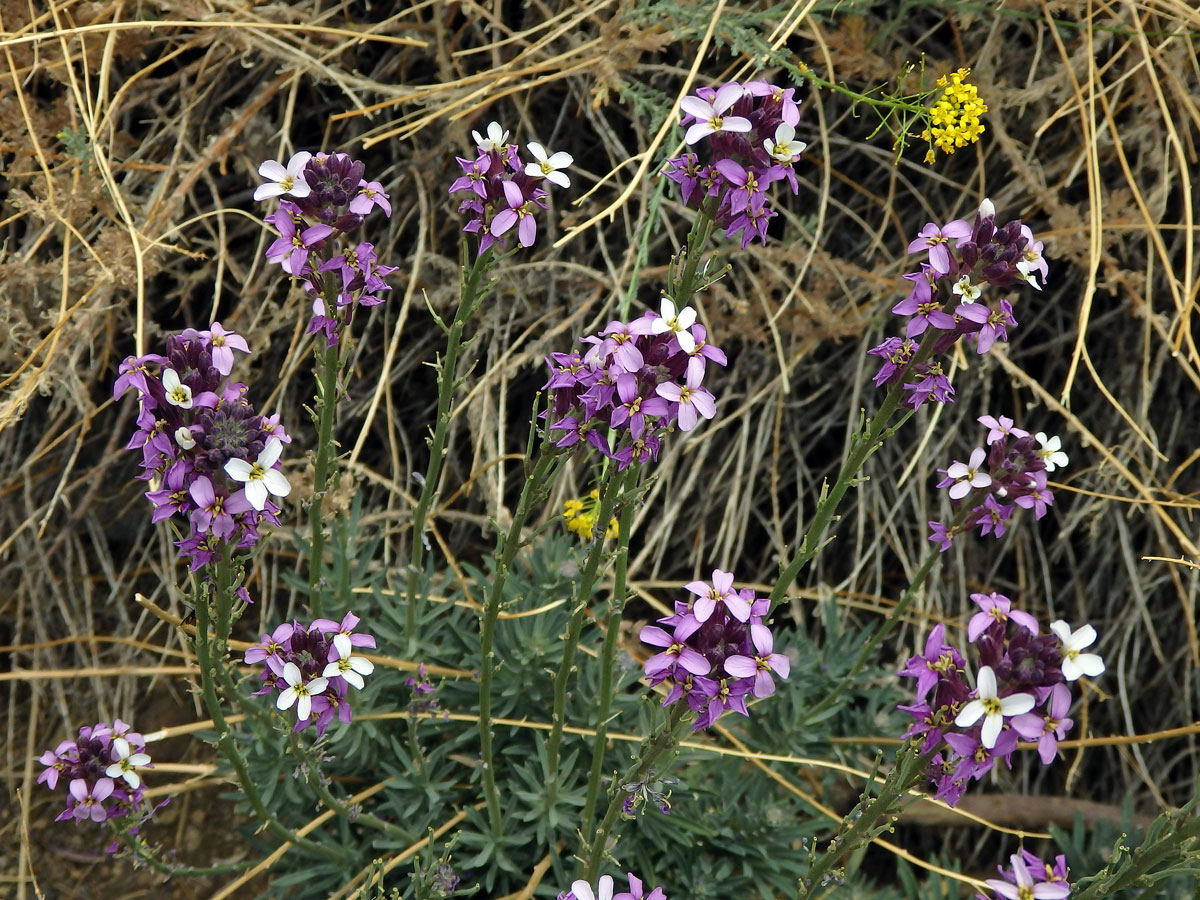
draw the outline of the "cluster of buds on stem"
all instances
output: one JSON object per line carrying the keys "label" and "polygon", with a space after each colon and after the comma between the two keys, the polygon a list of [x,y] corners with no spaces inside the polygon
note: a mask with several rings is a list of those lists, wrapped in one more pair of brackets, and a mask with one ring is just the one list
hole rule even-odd
{"label": "cluster of buds on stem", "polygon": [[281,624],[245,652],[245,664],[264,666],[259,676],[263,683],[256,695],[278,692],[275,704],[279,710],[296,709],[297,721],[293,730],[302,731],[312,724],[316,725],[318,735],[323,735],[335,716],[345,724],[353,720],[349,695],[351,686],[360,690],[364,685],[363,677],[373,672],[374,664],[364,657],[354,655],[354,648],[375,648],[376,642],[372,635],[352,631],[360,619],[349,611],[340,622],[319,617],[306,627],[298,622]]}
{"label": "cluster of buds on stem", "polygon": [[715,569],[710,582],[695,581],[683,586],[692,596],[686,601],[676,601],[674,614],[659,620],[659,625],[644,626],[639,635],[641,641],[662,650],[644,663],[644,671],[652,686],[662,683],[671,685],[662,706],[684,701],[697,716],[692,730],[710,727],[728,710],[748,717],[747,697],[766,698],[775,692],[774,675],[786,680],[790,671],[790,658],[773,650],[774,636],[763,620],[770,604],[766,598],[757,598],[751,589],[733,589],[733,574]]}
{"label": "cluster of buds on stem", "polygon": [[651,311],[628,323],[613,321],[599,334],[581,339],[588,349],[553,354],[546,361],[553,374],[543,389],[551,391],[549,432],[564,432],[556,442],[558,448],[591,447],[617,462],[619,471],[633,464],[658,459],[662,436],[676,423],[682,432],[692,430],[701,418],[712,419],[716,412],[715,396],[703,385],[707,361],[726,366],[726,354],[706,342],[707,333],[690,306],[677,310],[671,299],[663,298],[659,314]]}
{"label": "cluster of buds on stem", "polygon": [[278,467],[283,444],[291,441],[276,417],[261,417],[246,398],[247,385],[228,380],[234,364],[234,350],[249,352],[245,339],[215,323],[207,330],[188,329],[167,339],[166,353],[125,358],[112,392],[115,400],[132,388],[139,394],[138,427],[126,447],[142,453],[140,481],[158,480],[160,487],[145,494],[154,505],[152,520],[158,522],[178,515],[187,519],[191,534],[176,543],[182,558],[189,559],[193,572],[214,559],[224,543],[245,551],[259,542],[262,521],[278,527],[278,507],[271,498],[288,496],[290,485]]}
{"label": "cluster of buds on stem", "polygon": [[382,304],[382,293],[391,289],[383,279],[396,269],[379,263],[373,243],[362,241],[353,244],[344,237],[359,228],[374,207],[391,217],[390,199],[379,182],[366,180],[364,164],[343,153],[312,153],[301,151],[292,156],[286,165],[270,159],[261,165],[258,173],[269,181],[255,189],[255,201],[284,196],[275,212],[264,217],[281,235],[267,249],[265,257],[302,282],[306,291],[313,299],[313,314],[306,333],[323,333],[327,348],[338,344],[343,333],[350,325],[357,307]]}
{"label": "cluster of buds on stem", "polygon": [[[874,379],[876,386],[902,384],[907,394],[903,405],[914,410],[927,402],[952,403],[954,390],[938,359],[963,338],[974,340],[977,353],[986,354],[996,341],[1008,341],[1009,330],[1017,326],[1010,298],[985,296],[986,288],[1006,288],[1023,282],[1039,290],[1048,272],[1041,241],[1036,241],[1031,230],[1017,219],[997,226],[995,208],[989,200],[984,200],[972,224],[958,219],[941,226],[929,222],[909,245],[908,253],[928,251],[928,260],[916,271],[903,276],[913,284],[909,295],[893,307],[892,312],[906,320],[904,337],[890,337],[868,352],[884,360]],[[917,359],[918,341],[928,333],[934,335],[930,350]]]}
{"label": "cluster of buds on stem", "polygon": [[793,194],[799,192],[794,165],[807,145],[795,139],[795,127],[799,120],[799,103],[793,99],[794,88],[782,88],[761,80],[743,83],[729,82],[716,89],[704,88],[681,100],[682,126],[687,128],[685,141],[690,147],[705,141],[707,162],[692,150],[667,161],[663,173],[680,186],[684,204],[699,209],[712,197],[716,225],[725,229],[727,238],[741,233],[741,245],[744,249],[756,235],[765,244],[768,223],[777,213],[769,204],[766,191],[774,182],[786,180]]}
{"label": "cluster of buds on stem", "polygon": [[1068,684],[1083,676],[1096,677],[1104,672],[1104,663],[1098,655],[1084,651],[1097,639],[1095,629],[1089,624],[1073,631],[1063,619],[1050,624],[1050,634],[1042,634],[1034,616],[1013,607],[1010,599],[996,593],[970,595],[981,610],[969,620],[967,633],[979,656],[974,689],[966,682],[967,665],[963,655],[945,642],[945,626],[940,624],[931,631],[922,654],[910,658],[899,674],[917,679],[915,704],[899,707],[915,720],[905,737],[922,736],[924,753],[943,748],[932,760],[929,776],[936,787],[935,797],[955,806],[970,781],[982,779],[1001,758],[1009,766],[1019,738],[1036,742],[1041,761],[1048,766],[1057,758],[1058,745],[1074,722],[1066,716],[1073,701]]}

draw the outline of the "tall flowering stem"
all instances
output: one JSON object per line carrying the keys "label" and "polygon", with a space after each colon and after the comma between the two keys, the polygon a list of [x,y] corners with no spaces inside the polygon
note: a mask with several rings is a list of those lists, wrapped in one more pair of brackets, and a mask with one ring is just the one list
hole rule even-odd
{"label": "tall flowering stem", "polygon": [[238,783],[260,822],[277,837],[317,856],[339,862],[345,861],[345,855],[339,850],[297,835],[273,816],[266,806],[239,750],[233,732],[226,719],[216,686],[217,672],[224,664],[224,655],[231,626],[230,621],[234,601],[233,570],[227,544],[224,552],[210,568],[214,578],[210,585],[208,597],[199,597],[195,606],[197,622],[195,646],[201,677],[201,694],[217,735],[217,745],[234,770]]}
{"label": "tall flowering stem", "polygon": [[895,768],[879,786],[878,793],[872,797],[863,796],[859,803],[843,820],[836,835],[832,838],[824,851],[811,857],[808,875],[801,880],[797,900],[803,900],[824,894],[830,883],[841,878],[844,872],[838,868],[838,863],[851,853],[864,846],[885,830],[890,829],[906,802],[910,800],[909,793],[924,777],[933,752],[923,753],[919,742],[909,741],[899,751]]}
{"label": "tall flowering stem", "polygon": [[[554,701],[550,735],[546,745],[547,763],[546,806],[549,810],[553,808],[559,786],[559,757],[565,719],[566,694],[591,593],[599,573],[600,562],[606,555],[602,525],[598,525],[582,572],[576,584],[572,604],[572,613],[564,642],[562,658],[554,680]],[[627,485],[635,484],[640,468],[632,466],[620,477],[613,479],[616,470],[615,466],[608,469],[600,485],[597,518],[597,523],[607,523],[611,518],[616,501]],[[627,536],[622,538],[627,545]]]}
{"label": "tall flowering stem", "polygon": [[514,559],[522,544],[522,531],[534,505],[541,501],[563,458],[555,453],[552,443],[544,442],[532,466],[527,463],[525,483],[508,531],[501,539],[496,556],[496,566],[485,603],[481,628],[479,724],[482,766],[482,779],[492,835],[499,835],[501,830],[500,800],[495,778],[492,726],[492,692],[494,669],[493,664],[495,628],[506,582]]}
{"label": "tall flowering stem", "polygon": [[458,309],[450,326],[437,319],[447,336],[446,352],[438,367],[439,395],[434,431],[429,441],[430,454],[419,499],[413,513],[412,530],[412,543],[406,593],[407,611],[407,629],[411,647],[417,647],[418,583],[424,570],[425,526],[429,511],[437,492],[445,451],[445,442],[451,415],[453,395],[458,383],[456,368],[466,324],[477,310],[490,285],[483,280],[494,263],[493,251],[489,249],[479,254],[464,272]]}
{"label": "tall flowering stem", "polygon": [[659,772],[665,768],[660,761],[669,754],[673,754],[684,731],[691,724],[692,714],[686,704],[676,703],[669,707],[667,719],[659,728],[643,741],[637,759],[614,785],[607,810],[596,829],[592,841],[582,856],[584,860],[584,871],[581,877],[590,882],[595,881],[605,856],[609,836],[625,805],[625,796],[618,785],[647,781],[650,771],[659,763]]}
{"label": "tall flowering stem", "polygon": [[[621,510],[614,566],[614,584],[609,616],[606,625],[605,640],[602,659],[601,682],[597,708],[592,761],[580,829],[583,834],[590,830],[602,777],[607,728],[613,692],[613,676],[619,641],[619,629],[627,597],[627,573],[629,541],[633,522],[634,504],[627,501]],[[626,470],[621,489],[622,494],[627,495],[636,488],[635,469]]]}
{"label": "tall flowering stem", "polygon": [[336,418],[340,344],[332,344],[318,350],[315,371],[317,385],[316,412],[318,433],[314,461],[314,491],[309,507],[310,549],[308,562],[310,606],[314,615],[322,616],[321,587],[323,576],[323,556],[325,543],[323,501],[329,486],[336,474],[337,446],[333,437]]}

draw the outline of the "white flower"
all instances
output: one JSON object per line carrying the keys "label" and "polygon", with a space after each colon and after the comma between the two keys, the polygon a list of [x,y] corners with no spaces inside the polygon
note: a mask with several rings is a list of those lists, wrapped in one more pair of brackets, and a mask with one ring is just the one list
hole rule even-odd
{"label": "white flower", "polygon": [[968,463],[954,462],[946,470],[947,477],[955,479],[956,483],[950,486],[948,493],[951,499],[960,499],[968,494],[972,488],[983,488],[989,486],[993,481],[988,473],[979,471],[985,461],[986,453],[983,448],[976,448],[972,453]]}
{"label": "white flower", "polygon": [[795,128],[785,122],[778,125],[775,134],[774,140],[767,138],[763,140],[763,147],[771,157],[783,163],[794,162],[807,147],[806,142],[794,140],[795,134]]}
{"label": "white flower", "polygon": [[978,209],[978,214],[982,219],[990,216],[994,217],[996,212],[994,205],[990,199],[985,198],[981,203]]}
{"label": "white flower", "polygon": [[577,900],[612,900],[613,894],[613,880],[611,875],[602,875],[597,884],[597,891],[593,892],[592,886],[586,880],[578,880],[572,883],[571,890]]}
{"label": "white flower", "polygon": [[106,768],[105,773],[107,777],[124,779],[131,789],[136,790],[141,784],[139,775],[134,771],[134,766],[145,766],[151,763],[151,757],[143,752],[133,753],[132,748],[127,739],[117,737],[112,740],[111,752],[114,759],[113,763]]}
{"label": "white flower", "polygon": [[193,405],[193,395],[190,387],[182,383],[177,372],[169,368],[162,372],[162,382],[166,395],[167,402],[182,409],[191,409]]}
{"label": "white flower", "polygon": [[685,136],[685,142],[690,146],[708,135],[720,132],[749,132],[752,126],[749,120],[740,116],[726,116],[722,115],[742,97],[742,88],[737,82],[731,82],[722,86],[716,93],[711,103],[693,95],[686,96],[680,102],[681,109],[698,120],[690,126]]}
{"label": "white flower", "polygon": [[362,676],[368,675],[373,672],[374,666],[372,662],[366,658],[351,656],[347,653],[342,653],[335,639],[335,650],[341,658],[329,662],[321,674],[326,678],[340,677],[356,688],[361,690],[364,685]]}
{"label": "white flower", "polygon": [[1080,676],[1097,677],[1105,671],[1105,664],[1098,654],[1080,652],[1090,646],[1097,639],[1097,634],[1092,625],[1086,624],[1073,632],[1065,620],[1058,620],[1050,624],[1050,629],[1059,639],[1063,646],[1062,672],[1067,681],[1077,680]]}
{"label": "white flower", "polygon": [[261,176],[268,179],[267,183],[261,185],[255,190],[253,198],[257,201],[286,194],[299,198],[307,197],[311,192],[311,188],[302,176],[303,170],[313,155],[307,151],[299,151],[290,158],[286,167],[275,160],[267,160],[261,164],[258,171]]}
{"label": "white flower", "polygon": [[316,677],[305,684],[302,672],[295,663],[287,662],[284,668],[283,677],[289,687],[282,691],[277,701],[277,709],[284,710],[296,705],[298,721],[305,721],[311,716],[311,697],[326,690],[328,683],[325,677]]}
{"label": "white flower", "polygon": [[952,292],[960,296],[963,303],[968,304],[972,303],[981,296],[981,288],[974,284],[972,284],[968,275],[963,274],[955,283],[952,287]]}
{"label": "white flower", "polygon": [[258,511],[264,510],[268,493],[280,497],[286,497],[291,489],[290,483],[282,473],[272,467],[277,461],[281,453],[282,445],[278,438],[270,438],[254,463],[249,463],[241,459],[231,459],[227,461],[224,468],[229,477],[236,481],[245,483],[245,493],[247,501]]}
{"label": "white flower", "polygon": [[194,448],[196,444],[195,440],[192,436],[192,432],[188,426],[180,426],[174,433],[175,440],[179,447],[185,450],[190,450]]}
{"label": "white flower", "polygon": [[968,702],[955,719],[955,726],[969,728],[983,718],[980,741],[985,748],[990,749],[994,747],[1003,727],[1004,718],[1029,712],[1035,704],[1034,695],[1021,693],[999,698],[997,694],[997,683],[994,672],[990,666],[981,666],[977,676],[977,698]]}
{"label": "white flower", "polygon": [[690,326],[696,322],[696,312],[692,307],[688,306],[677,311],[673,301],[667,297],[663,297],[660,306],[660,317],[652,322],[650,328],[651,334],[662,334],[673,331],[682,350],[690,355],[695,348],[695,340],[690,331]]}
{"label": "white flower", "polygon": [[495,150],[500,150],[506,143],[509,132],[502,128],[498,122],[493,121],[486,127],[487,138],[482,137],[477,131],[472,130],[472,135],[480,152],[486,153]]}
{"label": "white flower", "polygon": [[1042,447],[1036,453],[1045,463],[1047,472],[1054,472],[1057,468],[1067,466],[1069,459],[1066,453],[1061,451],[1061,439],[1057,436],[1048,437],[1045,432],[1037,432],[1035,438]]}
{"label": "white flower", "polygon": [[561,150],[550,155],[540,143],[530,141],[525,146],[538,162],[527,164],[524,171],[525,175],[533,177],[542,177],[564,188],[570,185],[569,177],[561,171],[573,163],[573,156]]}

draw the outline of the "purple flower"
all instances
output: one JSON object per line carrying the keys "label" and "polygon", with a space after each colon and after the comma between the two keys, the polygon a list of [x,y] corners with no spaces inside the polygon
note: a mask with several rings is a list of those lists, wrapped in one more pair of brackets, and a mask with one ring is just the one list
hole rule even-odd
{"label": "purple flower", "polygon": [[696,121],[689,127],[684,141],[689,145],[695,144],[705,137],[725,132],[743,133],[751,131],[751,122],[744,117],[723,115],[742,97],[742,88],[737,82],[731,82],[722,86],[709,101],[697,96],[689,95],[680,101],[681,110]]}
{"label": "purple flower", "polygon": [[680,430],[685,432],[694,428],[700,415],[706,419],[712,419],[716,413],[715,398],[711,392],[701,387],[700,382],[703,376],[703,368],[694,368],[689,365],[686,378],[686,386],[681,386],[673,382],[659,384],[656,389],[659,396],[678,404],[677,416]]}
{"label": "purple flower", "polygon": [[938,275],[948,275],[952,269],[952,260],[947,246],[948,240],[961,240],[969,236],[972,231],[971,225],[964,220],[956,219],[941,227],[931,222],[925,225],[908,247],[907,253],[914,253],[928,250],[930,265]]}
{"label": "purple flower", "polygon": [[738,678],[754,678],[753,695],[758,698],[764,698],[772,695],[775,690],[775,685],[770,673],[773,669],[781,679],[787,679],[790,669],[790,661],[787,656],[773,652],[773,637],[768,627],[759,624],[750,624],[750,634],[756,653],[753,657],[738,655],[728,656],[724,662],[726,672]]}
{"label": "purple flower", "polygon": [[973,643],[990,627],[998,624],[1002,627],[1010,619],[1033,635],[1038,635],[1039,627],[1036,619],[1027,612],[1012,609],[1011,599],[992,591],[992,594],[972,593],[970,598],[980,607],[981,612],[974,614],[968,624],[968,640]]}
{"label": "purple flower", "polygon": [[1013,854],[1011,858],[1013,873],[1010,880],[987,879],[986,883],[1001,897],[1012,900],[1061,900],[1070,894],[1070,886],[1064,882],[1051,882],[1045,881],[1035,882],[1021,854]]}
{"label": "purple flower", "polygon": [[666,900],[666,895],[662,887],[657,887],[648,893],[644,893],[644,886],[642,880],[629,871],[627,875],[629,887],[629,891],[616,893],[611,900]]}
{"label": "purple flower", "polygon": [[1012,728],[1025,740],[1037,740],[1039,756],[1044,765],[1050,765],[1058,755],[1058,742],[1064,739],[1067,731],[1073,726],[1073,720],[1066,716],[1071,704],[1071,691],[1064,682],[1052,686],[1044,715],[1032,712],[1015,716],[1012,721]]}
{"label": "purple flower", "polygon": [[214,322],[208,331],[200,333],[202,337],[208,337],[210,345],[213,365],[222,376],[228,376],[232,370],[234,362],[233,350],[249,353],[249,348],[245,339],[233,332],[225,331],[219,322]]}
{"label": "purple flower", "polygon": [[700,654],[660,627],[652,625],[644,626],[638,636],[642,642],[666,649],[647,660],[643,667],[646,675],[652,678],[667,672],[677,666],[695,675],[707,675],[711,669],[711,664]]}

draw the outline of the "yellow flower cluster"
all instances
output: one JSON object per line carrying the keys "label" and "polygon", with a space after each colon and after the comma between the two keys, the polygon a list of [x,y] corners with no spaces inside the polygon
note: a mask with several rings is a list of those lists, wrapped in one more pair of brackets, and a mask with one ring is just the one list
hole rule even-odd
{"label": "yellow flower cluster", "polygon": [[[585,539],[591,539],[595,529],[598,511],[597,506],[599,495],[598,489],[593,489],[586,498],[571,499],[564,503],[564,519],[568,530]],[[619,532],[619,526],[617,518],[613,516],[605,533],[605,538],[612,538],[617,536]]]}
{"label": "yellow flower cluster", "polygon": [[939,78],[935,84],[945,89],[930,110],[930,127],[921,134],[921,138],[931,145],[925,157],[926,163],[933,163],[936,158],[935,147],[947,154],[953,154],[956,149],[977,141],[986,128],[981,123],[980,118],[988,109],[987,105],[979,99],[977,87],[965,81],[970,72],[969,68],[961,68],[954,72]]}

